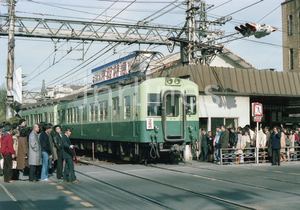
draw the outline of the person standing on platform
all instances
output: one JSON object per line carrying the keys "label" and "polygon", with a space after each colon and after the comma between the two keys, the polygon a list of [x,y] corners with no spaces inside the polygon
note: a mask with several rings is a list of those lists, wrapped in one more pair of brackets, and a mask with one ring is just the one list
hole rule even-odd
{"label": "person standing on platform", "polygon": [[75,175],[74,168],[73,158],[74,156],[74,150],[73,152],[74,145],[72,145],[70,140],[69,138],[71,134],[73,128],[68,127],[65,129],[65,133],[62,137],[63,153],[63,157],[65,161],[64,174],[64,182],[81,183],[81,182],[77,180]]}
{"label": "person standing on platform", "polygon": [[270,137],[270,142],[272,145],[273,158],[272,165],[276,165],[276,161],[278,164],[279,167],[280,165],[280,154],[281,144],[280,140],[282,135],[280,131],[279,131],[277,127],[274,127],[273,130],[273,132]]}
{"label": "person standing on platform", "polygon": [[222,131],[218,125],[216,128],[216,135],[214,141],[214,145],[216,148],[217,163],[220,164],[220,148],[219,141]]}
{"label": "person standing on platform", "polygon": [[268,149],[268,159],[272,164],[272,145],[270,141],[270,138],[271,134],[269,130],[269,127],[266,126],[264,129],[264,130],[266,137],[266,146]]}
{"label": "person standing on platform", "polygon": [[12,166],[12,161],[15,156],[15,152],[13,146],[13,140],[11,134],[12,130],[12,126],[10,124],[6,124],[4,127],[4,132],[2,136],[1,137],[1,154],[3,155],[4,161],[4,165],[3,169],[4,173],[4,182],[10,183],[15,182],[12,178],[13,173]]}
{"label": "person standing on platform", "polygon": [[52,129],[53,127],[51,123],[48,123],[47,125],[49,128],[46,132],[49,138],[49,141],[52,153],[51,154],[51,158],[49,158],[49,164],[48,162],[49,170],[49,175],[52,175],[53,171],[53,166],[52,161],[58,160],[57,159],[56,148],[54,146],[52,134]]}
{"label": "person standing on platform", "polygon": [[23,174],[24,176],[28,176],[28,155],[29,151],[28,144],[28,140],[27,135],[28,137],[28,132],[26,128],[24,127],[23,126],[20,130],[20,134],[18,146],[18,152],[17,165],[17,169],[21,171],[24,170]]}
{"label": "person standing on platform", "polygon": [[[219,142],[220,148],[220,149],[227,148],[228,148],[229,140],[229,134],[227,130],[226,129],[225,125],[221,126],[222,133],[221,134]],[[228,153],[228,150],[222,150],[224,151],[221,153],[226,154]],[[225,157],[224,162],[228,162],[228,159],[226,158]],[[222,158],[221,156],[220,158]]]}
{"label": "person standing on platform", "polygon": [[25,128],[26,126],[26,120],[24,119],[20,119],[19,122],[19,130],[20,132],[21,128]]}
{"label": "person standing on platform", "polygon": [[234,150],[230,150],[231,157],[231,161],[234,163],[236,162],[235,157],[235,150],[238,139],[238,135],[236,131],[235,133],[235,128],[233,127],[228,130],[229,132],[229,143],[228,147],[233,149]]}
{"label": "person standing on platform", "polygon": [[63,177],[63,156],[62,139],[62,134],[61,127],[59,125],[55,125],[54,128],[55,134],[53,138],[54,144],[57,151],[57,172],[56,170],[57,179],[62,179]]}
{"label": "person standing on platform", "polygon": [[41,180],[44,181],[49,181],[49,172],[48,174],[49,168],[49,159],[53,158],[52,157],[52,151],[49,140],[49,136],[47,134],[52,128],[51,126],[47,125],[45,125],[43,129],[45,131],[40,134],[41,149],[42,157],[43,160],[42,165]]}
{"label": "person standing on platform", "polygon": [[38,181],[38,167],[43,164],[42,163],[41,145],[38,137],[39,127],[37,124],[33,124],[33,129],[29,136],[29,140],[28,145],[29,143],[29,149],[28,164],[30,165],[29,180],[30,182],[37,181]]}
{"label": "person standing on platform", "polygon": [[204,161],[207,162],[208,160],[208,147],[209,137],[207,133],[206,132],[206,128],[205,130],[203,127],[202,132],[201,148],[200,161]]}
{"label": "person standing on platform", "polygon": [[[13,142],[13,146],[15,153],[15,155],[14,160],[18,160],[18,149],[19,139],[18,139],[20,134],[18,129],[14,129],[12,132]],[[16,169],[13,169],[13,174],[12,179],[15,180],[19,180],[19,171],[16,167]]]}

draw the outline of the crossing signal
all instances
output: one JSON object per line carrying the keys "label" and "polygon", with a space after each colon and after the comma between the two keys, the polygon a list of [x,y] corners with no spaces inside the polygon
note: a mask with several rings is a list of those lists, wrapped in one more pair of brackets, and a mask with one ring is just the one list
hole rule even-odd
{"label": "crossing signal", "polygon": [[253,35],[257,38],[260,38],[270,34],[270,33],[275,31],[279,29],[265,24],[261,25],[257,23],[246,23],[245,25],[235,26],[235,30],[236,30],[241,33],[244,37],[247,37]]}

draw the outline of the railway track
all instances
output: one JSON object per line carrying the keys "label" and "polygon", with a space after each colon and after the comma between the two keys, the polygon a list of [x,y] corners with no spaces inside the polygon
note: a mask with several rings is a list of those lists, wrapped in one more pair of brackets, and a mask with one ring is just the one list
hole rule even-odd
{"label": "railway track", "polygon": [[[100,179],[94,177],[86,174],[76,170],[75,169],[76,173],[80,174],[80,175],[93,180],[100,183],[104,184],[108,186],[126,193],[130,195],[131,196],[135,197],[142,200],[143,201],[151,204],[162,209],[171,210],[175,210],[175,209],[157,201],[142,195],[135,193],[132,192],[121,187],[117,186],[113,184]],[[79,162],[83,163],[82,161]]]}
{"label": "railway track", "polygon": [[[238,184],[240,185],[252,187],[265,190],[276,192],[284,193],[293,195],[300,196],[300,194],[298,193],[290,192],[278,189],[277,189],[266,187],[261,186],[249,183],[241,182],[235,180],[233,183],[232,180],[217,178],[210,176],[199,175],[194,173],[191,173],[173,169],[156,166],[152,164],[150,164],[146,166],[148,167],[152,167],[157,168],[163,170],[175,172],[192,176],[196,176],[202,178],[210,179],[218,181],[226,182],[232,184]],[[254,176],[260,178],[265,178],[270,180],[279,181],[295,184],[294,182],[289,182],[284,180],[269,178],[266,177]],[[231,172],[219,170],[217,170],[212,169],[210,170],[222,172],[231,173]],[[194,168],[208,170],[210,169],[197,167],[191,167]],[[248,175],[240,173],[233,173],[236,174],[249,176],[251,175]],[[188,166],[186,167],[190,167],[192,166]],[[252,174],[251,177],[253,177]]]}
{"label": "railway track", "polygon": [[205,170],[214,171],[225,173],[240,175],[246,176],[253,177],[261,178],[275,181],[279,181],[285,183],[296,184],[300,184],[300,182],[296,182],[287,180],[280,179],[268,177],[255,175],[251,175],[243,173],[239,173],[230,171],[227,171],[215,169],[202,167],[190,166],[185,164],[185,166],[197,169],[201,169]]}
{"label": "railway track", "polygon": [[[96,164],[84,161],[78,161],[81,163],[95,166],[104,169],[118,173],[132,177],[140,179],[151,182],[157,184],[169,187],[175,189],[179,190],[192,194],[196,195],[203,198],[219,202],[228,205],[229,210],[230,209],[255,209],[255,208],[235,202],[217,197],[207,194],[193,191],[179,186],[175,186],[170,184],[155,180],[151,179],[141,176],[122,171],[110,168],[105,166],[101,166]],[[107,183],[104,181],[90,176],[78,171],[75,172],[83,175],[92,179],[97,180],[103,183]],[[121,188],[123,190],[124,190],[129,193],[133,193],[125,189]],[[119,188],[118,186],[112,185],[114,187]],[[151,198],[150,201],[152,200],[153,201]]]}

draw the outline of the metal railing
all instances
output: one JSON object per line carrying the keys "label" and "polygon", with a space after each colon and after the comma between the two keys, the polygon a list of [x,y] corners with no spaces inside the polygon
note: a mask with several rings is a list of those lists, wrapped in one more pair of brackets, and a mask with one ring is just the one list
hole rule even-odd
{"label": "metal railing", "polygon": [[[258,152],[256,147],[247,147],[249,148],[240,149],[224,148],[220,149],[220,159],[221,165],[226,164],[237,164],[258,163],[262,163],[271,162],[272,156],[269,156],[269,151],[267,147],[262,147],[258,148]],[[281,162],[286,162],[299,161],[300,159],[300,146],[292,146],[290,147],[281,147],[280,152],[280,156]]]}

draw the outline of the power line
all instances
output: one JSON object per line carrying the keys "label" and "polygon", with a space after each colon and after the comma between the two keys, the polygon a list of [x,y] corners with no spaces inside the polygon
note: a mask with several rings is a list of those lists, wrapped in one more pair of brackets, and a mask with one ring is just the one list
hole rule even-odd
{"label": "power line", "polygon": [[266,15],[256,22],[259,22],[265,18],[276,10],[281,6],[281,4],[279,5],[274,9]]}

